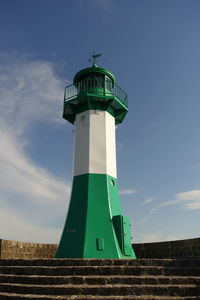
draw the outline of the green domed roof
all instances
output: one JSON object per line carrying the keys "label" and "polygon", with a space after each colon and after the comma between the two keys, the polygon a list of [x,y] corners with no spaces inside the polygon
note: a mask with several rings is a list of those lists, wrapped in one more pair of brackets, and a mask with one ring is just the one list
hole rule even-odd
{"label": "green domed roof", "polygon": [[73,83],[75,84],[81,80],[87,77],[91,74],[103,74],[107,76],[112,80],[113,84],[116,82],[115,76],[109,71],[106,69],[101,68],[96,66],[97,65],[94,65],[91,67],[83,69],[76,73],[75,77],[74,75]]}

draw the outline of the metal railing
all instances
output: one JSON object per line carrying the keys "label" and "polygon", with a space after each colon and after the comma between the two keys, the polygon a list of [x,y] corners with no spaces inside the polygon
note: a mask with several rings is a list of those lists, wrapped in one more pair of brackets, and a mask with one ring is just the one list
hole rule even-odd
{"label": "metal railing", "polygon": [[96,94],[104,96],[114,96],[123,103],[127,106],[128,106],[128,102],[127,95],[116,83],[113,85],[111,80],[105,80],[101,78],[88,78],[79,82],[75,85],[73,84],[65,88],[65,92],[64,99],[65,102],[77,97],[78,94],[85,93]]}
{"label": "metal railing", "polygon": [[78,90],[77,89],[74,85],[73,83],[72,85],[65,87],[65,91],[64,100],[67,101],[72,99],[76,97],[78,93]]}
{"label": "metal railing", "polygon": [[128,106],[128,101],[127,94],[116,84],[114,84],[113,91],[113,95],[117,97],[117,98],[127,106]]}

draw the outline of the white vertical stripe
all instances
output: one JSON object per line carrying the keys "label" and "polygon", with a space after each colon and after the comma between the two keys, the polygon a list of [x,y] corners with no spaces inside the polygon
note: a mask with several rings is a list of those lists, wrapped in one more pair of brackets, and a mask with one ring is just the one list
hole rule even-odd
{"label": "white vertical stripe", "polygon": [[87,110],[86,112],[76,115],[75,126],[75,140],[74,161],[74,176],[79,175],[86,173],[88,173],[89,159],[89,129],[90,125],[89,120],[89,115]]}
{"label": "white vertical stripe", "polygon": [[[108,170],[107,174],[112,176],[116,178],[117,177],[116,164],[116,147],[115,120],[110,114],[106,112],[106,143],[107,147],[106,156],[107,172]],[[115,176],[110,174],[115,174]]]}
{"label": "white vertical stripe", "polygon": [[88,173],[101,174],[107,174],[116,178],[116,154],[115,131],[115,118],[105,111],[93,110],[88,110],[88,111],[81,113],[76,116],[75,129],[76,132],[75,137],[75,143],[74,166],[74,176]]}

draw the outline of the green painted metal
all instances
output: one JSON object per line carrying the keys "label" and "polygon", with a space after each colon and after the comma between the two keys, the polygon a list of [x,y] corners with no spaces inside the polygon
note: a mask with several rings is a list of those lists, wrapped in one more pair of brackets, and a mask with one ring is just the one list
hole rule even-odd
{"label": "green painted metal", "polygon": [[125,233],[124,236],[124,255],[127,256],[131,256],[132,254],[132,246],[130,242],[131,240],[130,221],[129,217],[127,216],[123,216],[123,229]]}
{"label": "green painted metal", "polygon": [[107,111],[114,116],[116,124],[118,124],[122,122],[128,110],[128,102],[127,95],[116,83],[112,83],[111,79],[108,79],[108,77],[95,77],[90,74],[89,73],[89,77],[83,79],[78,82],[74,85],[67,86],[65,89],[63,117],[69,122],[74,123],[76,115],[81,112],[91,109],[97,109]]}
{"label": "green painted metal", "polygon": [[122,216],[122,213],[119,198],[117,179],[105,174],[83,174],[85,175],[75,176],[73,180],[72,194],[66,222],[58,249],[56,253],[56,258],[124,258],[131,259],[136,258],[131,245],[131,240],[130,227],[128,223],[128,218]]}
{"label": "green painted metal", "polygon": [[112,81],[113,85],[116,81],[115,76],[108,70],[103,68],[97,67],[94,63],[93,66],[89,68],[86,68],[81,70],[74,76],[73,83],[75,84],[91,75],[105,75],[109,77]]}
{"label": "green painted metal", "polygon": [[132,256],[131,234],[130,229],[130,220],[128,216],[116,215],[117,216],[113,216],[113,223],[118,241],[119,244],[123,255],[128,256]]}

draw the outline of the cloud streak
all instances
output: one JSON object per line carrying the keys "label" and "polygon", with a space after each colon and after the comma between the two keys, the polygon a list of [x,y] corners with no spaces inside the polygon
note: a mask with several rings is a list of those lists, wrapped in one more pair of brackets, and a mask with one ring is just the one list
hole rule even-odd
{"label": "cloud streak", "polygon": [[27,126],[42,119],[45,120],[57,121],[60,119],[62,106],[63,92],[62,81],[58,79],[53,70],[53,64],[45,61],[33,61],[24,56],[20,56],[16,54],[11,55],[5,54],[0,54],[0,103],[1,107],[0,118],[1,125],[9,127],[14,126],[15,134],[20,134],[26,130],[27,130]]}
{"label": "cloud streak", "polygon": [[154,201],[156,199],[153,197],[151,197],[143,201],[142,205],[145,205],[150,203]]}
{"label": "cloud streak", "polygon": [[168,235],[161,231],[157,232],[144,234],[142,234],[138,237],[136,242],[139,243],[149,243],[158,242],[169,241],[176,240],[180,239],[180,236],[176,235]]}
{"label": "cloud streak", "polygon": [[149,131],[161,126],[161,122],[158,122],[147,126],[145,129],[145,130]]}
{"label": "cloud streak", "polygon": [[64,219],[69,199],[70,189],[70,182],[66,183],[65,179],[59,178],[42,167],[33,162],[26,151],[27,148],[29,131],[31,127],[37,124],[41,119],[46,122],[60,122],[63,93],[62,82],[55,74],[52,63],[41,61],[34,61],[27,57],[15,54],[9,55],[4,53],[0,55],[0,138],[1,142],[0,147],[0,205],[1,209],[0,213],[1,223],[0,233],[2,238],[7,239],[16,239],[24,241],[43,242],[57,242],[60,235],[59,222]]}
{"label": "cloud streak", "polygon": [[157,208],[158,209],[164,206],[177,205],[177,204],[182,205],[185,210],[196,210],[200,209],[200,190],[198,189],[196,190],[191,190],[183,192],[177,193],[175,195],[173,200],[166,201],[160,204]]}
{"label": "cloud streak", "polygon": [[119,194],[122,195],[131,195],[137,193],[137,190],[131,189],[123,189],[119,191]]}
{"label": "cloud streak", "polygon": [[[138,224],[143,224],[148,222],[150,218],[155,212],[164,207],[174,205],[178,205],[182,206],[183,209],[189,211],[195,210],[199,210],[200,208],[200,190],[198,189],[196,190],[191,190],[183,192],[177,193],[174,195],[173,200],[166,201],[161,203],[154,207],[150,209],[148,213],[144,218],[139,221],[138,220]],[[145,205],[152,202],[155,199],[153,198],[149,198],[143,202],[142,205]]]}
{"label": "cloud streak", "polygon": [[193,210],[200,209],[200,190],[191,190],[186,192],[178,193],[176,195],[176,199],[174,200],[174,204],[178,203],[179,202],[184,204],[184,208],[187,210]]}
{"label": "cloud streak", "polygon": [[[184,210],[189,211],[199,210],[200,208],[200,190],[198,189],[194,190],[191,190],[183,192],[176,193],[173,198],[175,199],[167,201],[161,203],[154,207],[149,210],[147,215],[139,221],[138,220],[137,224],[143,224],[147,223],[153,214],[162,208],[168,206],[178,205],[182,207]],[[153,198],[148,198],[141,204],[144,205],[151,203],[154,199],[155,198]]]}

